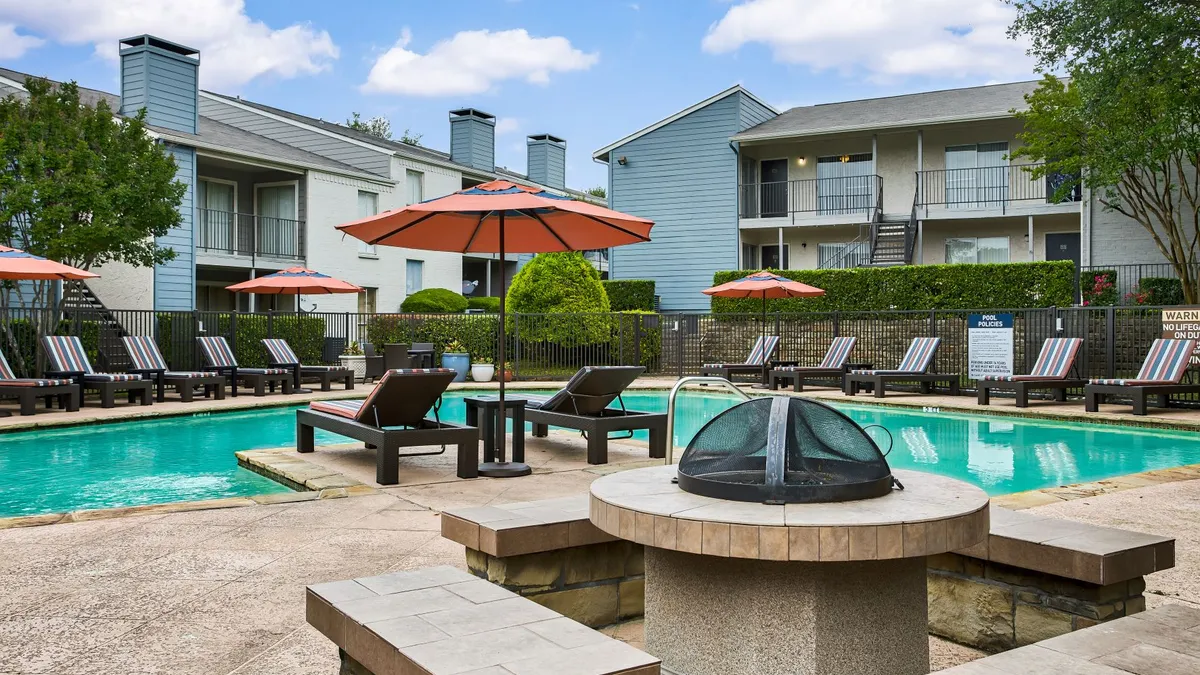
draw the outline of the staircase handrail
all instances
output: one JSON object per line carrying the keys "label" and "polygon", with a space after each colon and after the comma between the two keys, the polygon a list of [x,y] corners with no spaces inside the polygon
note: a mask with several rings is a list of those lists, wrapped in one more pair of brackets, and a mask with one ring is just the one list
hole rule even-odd
{"label": "staircase handrail", "polygon": [[847,265],[847,260],[858,253],[858,246],[868,241],[865,230],[869,225],[859,224],[859,229],[856,238],[847,243],[841,254],[836,257],[830,264],[819,265],[819,269],[845,269],[849,267],[856,267],[859,265]]}

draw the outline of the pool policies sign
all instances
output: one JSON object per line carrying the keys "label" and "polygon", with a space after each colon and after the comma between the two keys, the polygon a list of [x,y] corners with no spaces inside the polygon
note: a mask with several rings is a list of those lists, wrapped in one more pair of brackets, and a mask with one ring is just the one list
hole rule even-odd
{"label": "pool policies sign", "polygon": [[968,320],[969,378],[978,379],[985,376],[1013,375],[1013,314],[970,314]]}

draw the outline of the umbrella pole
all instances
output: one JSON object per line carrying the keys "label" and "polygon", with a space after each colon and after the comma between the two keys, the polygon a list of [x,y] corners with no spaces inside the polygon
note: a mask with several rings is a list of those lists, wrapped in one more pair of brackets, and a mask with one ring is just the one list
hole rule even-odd
{"label": "umbrella pole", "polygon": [[[506,355],[506,314],[505,301],[506,297],[505,244],[505,211],[499,211],[499,222],[498,229],[500,266],[499,327],[500,341],[498,347],[498,357],[500,368],[496,437],[499,441],[499,454],[496,462],[486,462],[480,465],[478,471],[480,476],[495,477],[519,477],[531,474],[531,467],[521,462],[506,462],[507,438],[507,419],[505,409],[505,387],[504,366]],[[514,429],[514,433],[524,433],[524,429]]]}

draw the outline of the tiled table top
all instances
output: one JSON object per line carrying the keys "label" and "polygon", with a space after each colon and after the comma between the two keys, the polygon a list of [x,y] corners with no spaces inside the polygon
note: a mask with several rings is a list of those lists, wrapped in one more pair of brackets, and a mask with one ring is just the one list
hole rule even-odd
{"label": "tiled table top", "polygon": [[480,578],[450,567],[435,567],[307,587],[307,621],[375,675],[405,674],[438,675],[658,675],[659,660]]}

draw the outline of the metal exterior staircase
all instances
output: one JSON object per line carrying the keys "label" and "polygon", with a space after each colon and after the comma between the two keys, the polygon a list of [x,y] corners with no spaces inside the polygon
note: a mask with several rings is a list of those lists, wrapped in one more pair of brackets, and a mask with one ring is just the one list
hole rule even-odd
{"label": "metal exterior staircase", "polygon": [[86,322],[97,324],[99,363],[93,364],[96,369],[106,372],[125,372],[132,364],[121,338],[129,334],[116,317],[91,290],[84,281],[64,282],[63,295],[63,311],[65,319],[82,324]]}
{"label": "metal exterior staircase", "polygon": [[905,221],[881,221],[873,224],[871,236],[870,259],[870,266],[878,267],[911,264],[912,260],[912,248],[909,230],[910,224]]}

